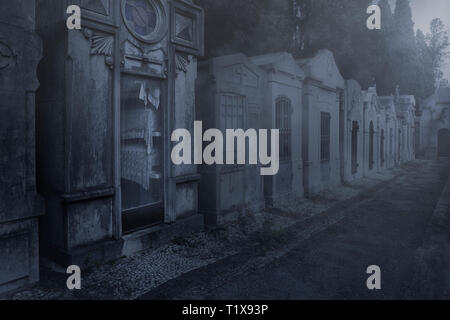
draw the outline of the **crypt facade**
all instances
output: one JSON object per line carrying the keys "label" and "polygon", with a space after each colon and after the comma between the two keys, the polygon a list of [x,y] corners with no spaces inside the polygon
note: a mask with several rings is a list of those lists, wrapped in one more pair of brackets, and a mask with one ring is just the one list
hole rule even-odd
{"label": "crypt facade", "polygon": [[[170,134],[178,127],[192,129],[195,118],[195,81],[197,74],[197,57],[203,55],[203,10],[188,1],[144,0],[129,0],[65,1],[39,0],[36,7],[37,31],[43,40],[45,53],[38,72],[41,84],[37,97],[38,187],[46,202],[46,213],[42,221],[40,246],[43,255],[62,264],[92,265],[141,250],[159,239],[162,228],[175,228],[179,233],[186,228],[193,230],[201,228],[204,219],[198,214],[197,201],[199,176],[195,166],[173,166],[170,156]],[[79,4],[82,10],[82,30],[69,30],[63,27],[66,9],[69,4]]]}

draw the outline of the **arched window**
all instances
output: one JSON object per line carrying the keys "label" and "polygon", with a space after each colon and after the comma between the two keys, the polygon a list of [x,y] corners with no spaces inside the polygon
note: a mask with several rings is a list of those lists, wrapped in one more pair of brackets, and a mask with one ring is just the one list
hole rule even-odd
{"label": "arched window", "polygon": [[280,160],[286,160],[290,159],[291,155],[291,101],[286,97],[278,97],[276,100],[276,128],[279,129],[280,135]]}
{"label": "arched window", "polygon": [[374,167],[374,126],[372,121],[370,122],[369,137],[369,168],[371,171]]}

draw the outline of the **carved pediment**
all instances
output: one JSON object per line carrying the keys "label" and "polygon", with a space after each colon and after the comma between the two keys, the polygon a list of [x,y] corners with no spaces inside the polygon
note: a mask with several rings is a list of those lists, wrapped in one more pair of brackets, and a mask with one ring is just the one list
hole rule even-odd
{"label": "carved pediment", "polygon": [[236,65],[230,66],[223,69],[224,79],[225,81],[230,83],[237,84],[249,87],[258,88],[259,84],[259,76],[255,73],[249,68],[246,65],[240,64]]}
{"label": "carved pediment", "polygon": [[320,81],[327,86],[333,88],[343,88],[345,81],[342,76],[335,62],[333,54],[328,50],[320,50],[318,54],[310,61],[306,67],[308,75],[313,78]]}
{"label": "carved pediment", "polygon": [[114,64],[113,55],[113,50],[114,38],[112,35],[99,32],[93,30],[85,27],[82,31],[86,39],[90,41],[90,55],[99,55],[105,57],[105,64],[109,66],[112,70]]}
{"label": "carved pediment", "polygon": [[81,6],[82,8],[96,13],[101,14],[106,16],[109,15],[109,0],[81,0]]}

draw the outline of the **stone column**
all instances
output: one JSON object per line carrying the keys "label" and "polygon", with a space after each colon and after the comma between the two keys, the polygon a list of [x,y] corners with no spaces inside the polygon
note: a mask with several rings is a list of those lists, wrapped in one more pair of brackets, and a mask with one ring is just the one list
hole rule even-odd
{"label": "stone column", "polygon": [[34,33],[35,27],[35,1],[29,0],[0,0],[0,156],[0,174],[1,178],[0,187],[0,294],[20,287],[38,281],[39,273],[38,216],[44,213],[42,203],[36,193],[35,156],[35,93],[39,85],[36,74],[37,66],[41,58],[42,51],[40,38]]}

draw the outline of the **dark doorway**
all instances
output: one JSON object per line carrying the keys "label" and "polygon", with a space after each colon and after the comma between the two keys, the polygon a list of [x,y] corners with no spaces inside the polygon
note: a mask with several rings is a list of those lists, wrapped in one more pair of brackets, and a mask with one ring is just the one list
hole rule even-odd
{"label": "dark doorway", "polygon": [[369,168],[371,171],[374,167],[374,127],[373,122],[370,122],[369,137]]}
{"label": "dark doorway", "polygon": [[352,125],[352,129],[351,152],[351,160],[352,174],[356,174],[358,170],[358,139],[359,125],[357,121],[353,121]]}
{"label": "dark doorway", "polygon": [[438,156],[441,157],[450,157],[450,130],[448,129],[442,129],[438,131]]}

